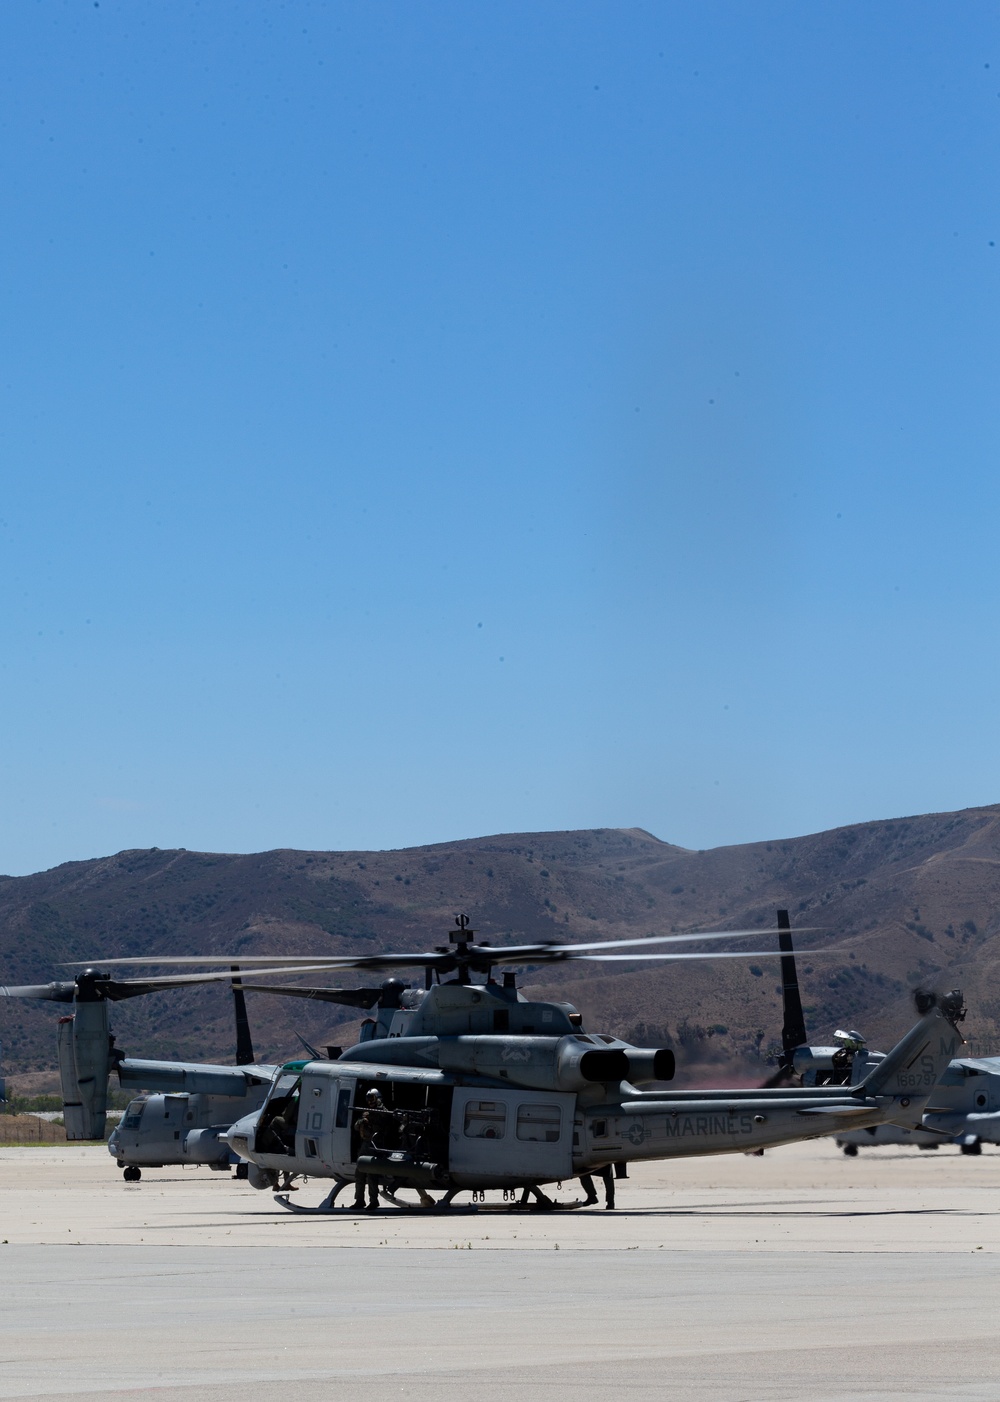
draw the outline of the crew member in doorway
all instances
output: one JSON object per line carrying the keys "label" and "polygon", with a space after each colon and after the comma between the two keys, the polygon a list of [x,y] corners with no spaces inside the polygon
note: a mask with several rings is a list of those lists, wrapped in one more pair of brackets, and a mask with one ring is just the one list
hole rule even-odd
{"label": "crew member in doorway", "polygon": [[[379,1092],[373,1088],[366,1095],[365,1111],[357,1125],[357,1129],[360,1141],[359,1156],[363,1153],[370,1153],[377,1148],[376,1132],[379,1127],[379,1121],[385,1114],[385,1105]],[[379,1209],[379,1179],[374,1175],[364,1174],[356,1176],[354,1210],[373,1212]],[[366,1186],[368,1200],[365,1204]]]}

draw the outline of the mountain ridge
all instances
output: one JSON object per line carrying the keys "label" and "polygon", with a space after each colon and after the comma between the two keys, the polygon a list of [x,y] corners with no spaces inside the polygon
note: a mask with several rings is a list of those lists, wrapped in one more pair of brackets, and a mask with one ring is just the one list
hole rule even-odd
{"label": "mountain ridge", "polygon": [[[301,851],[284,847],[250,855],[136,848],[19,877],[0,877],[0,976],[6,985],[63,977],[63,962],[146,955],[344,954],[432,948],[445,942],[456,912],[467,911],[481,938],[497,943],[545,939],[571,942],[724,927],[760,929],[760,949],[773,947],[775,909],[789,908],[793,926],[823,928],[797,937],[809,1035],[821,1040],[846,1022],[885,1045],[910,1019],[910,992],[921,981],[964,985],[970,1004],[968,1035],[978,1050],[989,1050],[1000,1038],[1000,912],[1000,804],[976,808],[854,824],[800,837],[697,850],[667,842],[640,828],[503,834],[376,852]],[[740,959],[613,968],[575,962],[522,976],[523,987],[576,1002],[590,1027],[676,1046],[689,1063],[761,1061],[781,1029],[776,966],[748,956]],[[120,1044],[132,1054],[221,1060],[232,1056],[232,1014],[225,989],[210,986],[116,1004],[112,1019]],[[300,1050],[299,1034],[314,1044],[351,1039],[358,1023],[349,1012],[251,995],[251,1018],[262,1055],[283,1056]],[[0,1013],[7,1073],[38,1072],[54,1065],[54,1006],[10,1001]],[[831,955],[810,954],[819,943],[836,951]]]}

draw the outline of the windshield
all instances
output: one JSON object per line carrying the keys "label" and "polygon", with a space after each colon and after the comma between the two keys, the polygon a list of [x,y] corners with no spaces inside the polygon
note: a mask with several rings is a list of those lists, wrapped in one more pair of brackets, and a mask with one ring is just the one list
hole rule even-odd
{"label": "windshield", "polygon": [[260,1117],[255,1136],[255,1147],[263,1153],[276,1154],[294,1154],[296,1128],[298,1119],[301,1088],[301,1077],[297,1074],[283,1073],[277,1079]]}
{"label": "windshield", "polygon": [[141,1096],[131,1101],[127,1107],[123,1117],[123,1128],[130,1130],[137,1129],[140,1124],[142,1114],[146,1104],[147,1097]]}
{"label": "windshield", "polygon": [[288,1095],[293,1089],[300,1079],[297,1073],[282,1073],[276,1079],[272,1085],[268,1098],[268,1104],[276,1099]]}

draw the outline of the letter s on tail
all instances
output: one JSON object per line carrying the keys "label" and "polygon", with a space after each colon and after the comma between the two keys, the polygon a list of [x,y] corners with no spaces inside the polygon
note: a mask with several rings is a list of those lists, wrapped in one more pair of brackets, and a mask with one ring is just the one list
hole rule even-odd
{"label": "letter s on tail", "polygon": [[920,1007],[924,1015],[920,1020],[869,1074],[861,1084],[868,1096],[891,1096],[925,1100],[963,1043],[957,1024],[965,1015],[961,992],[957,991],[942,995],[921,995]]}

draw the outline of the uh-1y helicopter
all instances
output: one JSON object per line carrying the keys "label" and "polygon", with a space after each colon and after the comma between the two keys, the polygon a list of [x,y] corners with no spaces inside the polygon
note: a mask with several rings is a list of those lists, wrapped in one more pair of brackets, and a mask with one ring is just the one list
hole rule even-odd
{"label": "uh-1y helicopter", "polygon": [[[334,1186],[316,1210],[331,1211],[344,1185],[369,1183],[372,1208],[376,1189],[399,1206],[398,1191],[414,1188],[424,1205],[448,1206],[458,1192],[502,1190],[506,1199],[532,1191],[539,1206],[554,1206],[540,1187],[641,1160],[748,1151],[833,1133],[845,1125],[917,1124],[934,1086],[961,1041],[962,996],[957,991],[928,1000],[919,1021],[893,1050],[856,1085],[671,1092],[641,1088],[674,1077],[672,1051],[634,1047],[615,1037],[585,1032],[580,1014],[568,1003],[526,1001],[511,971],[494,980],[497,965],[538,965],[578,958],[625,960],[730,957],[734,955],[651,954],[635,946],[665,942],[677,936],[582,945],[532,945],[502,948],[474,942],[466,917],[459,917],[449,947],[426,953],[309,960],[309,966],[331,970],[424,967],[425,990],[413,990],[391,978],[378,991],[246,985],[256,991],[356,1004],[360,995],[377,997],[378,1016],[369,1023],[366,1038],[334,1060],[294,1060],[279,1070],[263,1108],[235,1122],[226,1138],[249,1166],[249,1181],[256,1188],[290,1189],[295,1178],[332,1178]],[[292,1207],[286,1191],[277,1200]]]}

